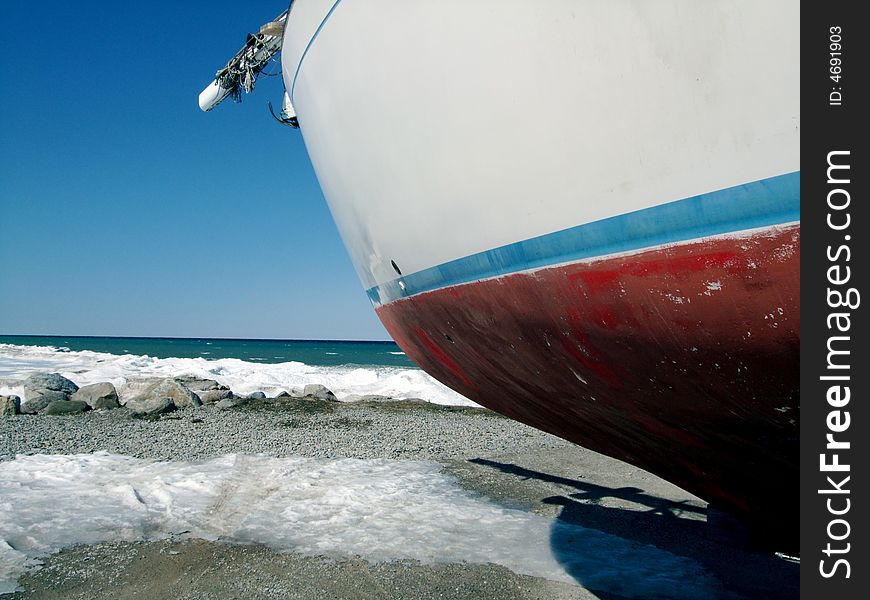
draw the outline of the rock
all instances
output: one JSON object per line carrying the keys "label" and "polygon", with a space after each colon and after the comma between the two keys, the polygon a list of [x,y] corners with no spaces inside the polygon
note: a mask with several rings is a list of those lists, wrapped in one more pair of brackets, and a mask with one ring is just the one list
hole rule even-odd
{"label": "rock", "polygon": [[243,397],[232,396],[218,401],[215,405],[215,407],[221,410],[225,410],[228,409],[243,405],[249,402],[249,398]]}
{"label": "rock", "polygon": [[42,392],[51,391],[63,392],[69,395],[75,392],[79,389],[75,383],[57,373],[34,373],[24,381],[24,391],[25,399],[29,400],[37,396],[42,395]]}
{"label": "rock", "polygon": [[247,395],[247,399],[264,399],[267,397],[265,393],[261,391],[257,391]]}
{"label": "rock", "polygon": [[211,379],[206,379],[195,376],[185,375],[186,376],[174,377],[175,381],[179,382],[190,390],[196,392],[212,390],[228,390],[229,388]]}
{"label": "rock", "polygon": [[57,400],[48,404],[41,412],[41,414],[50,415],[63,415],[78,414],[84,412],[89,409],[89,405],[85,401],[79,400]]}
{"label": "rock", "polygon": [[149,397],[139,396],[128,401],[125,406],[129,409],[134,416],[145,416],[156,415],[171,412],[177,408],[172,399],[164,396]]}
{"label": "rock", "polygon": [[48,391],[44,390],[39,394],[34,396],[21,404],[20,409],[21,413],[26,414],[35,414],[43,410],[51,403],[57,401],[69,401],[69,394],[61,391]]}
{"label": "rock", "polygon": [[200,406],[202,403],[199,397],[178,380],[172,378],[168,378],[153,383],[137,396],[129,400],[125,406],[136,416],[156,415],[182,408]]}
{"label": "rock", "polygon": [[70,401],[84,401],[91,409],[113,409],[119,407],[119,398],[116,390],[113,384],[107,382],[88,385],[82,387],[76,392],[70,396]]}
{"label": "rock", "polygon": [[212,404],[228,398],[233,398],[234,396],[233,392],[228,389],[209,389],[211,390],[201,391],[197,393],[203,404]]}
{"label": "rock", "polygon": [[284,390],[283,390],[277,394],[276,397],[276,398],[280,398],[291,397],[291,394]]}
{"label": "rock", "polygon": [[20,398],[16,395],[4,396],[0,394],[0,416],[14,416],[20,413]]}
{"label": "rock", "polygon": [[[155,407],[162,406],[161,399],[167,399],[171,401],[173,408],[187,408],[193,406],[202,406],[202,400],[182,383],[174,379],[162,379],[147,387],[144,391],[126,404],[134,413],[141,414],[140,408],[146,406]],[[147,414],[155,414],[152,409],[147,409]]]}
{"label": "rock", "polygon": [[303,395],[307,397],[312,397],[324,400],[333,401],[337,401],[337,399],[333,392],[321,384],[307,384],[303,391]]}

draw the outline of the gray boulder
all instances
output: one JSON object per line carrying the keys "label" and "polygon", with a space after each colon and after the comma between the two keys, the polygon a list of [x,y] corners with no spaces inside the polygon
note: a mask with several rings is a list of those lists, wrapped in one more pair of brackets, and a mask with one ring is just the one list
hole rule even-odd
{"label": "gray boulder", "polygon": [[0,395],[0,416],[14,416],[20,413],[20,398],[16,395],[12,395],[8,396]]}
{"label": "gray boulder", "polygon": [[127,403],[127,405],[136,400],[166,398],[170,399],[176,408],[184,408],[201,406],[202,402],[199,397],[182,383],[172,378],[168,378],[156,382],[148,387],[138,396]]}
{"label": "gray boulder", "polygon": [[292,397],[291,394],[284,390],[283,390],[277,394],[276,397],[277,398],[281,398]]}
{"label": "gray boulder", "polygon": [[174,377],[175,381],[179,382],[190,390],[196,392],[212,390],[227,390],[230,389],[214,380],[201,378],[196,376],[184,375],[185,376]]}
{"label": "gray boulder", "polygon": [[232,396],[218,401],[215,405],[215,407],[221,410],[224,410],[241,406],[245,404],[251,400],[245,397]]}
{"label": "gray boulder", "polygon": [[41,412],[41,414],[50,415],[62,415],[79,414],[89,409],[89,405],[85,402],[80,400],[59,400],[49,403]]}
{"label": "gray boulder", "polygon": [[198,392],[196,392],[203,404],[212,404],[228,398],[233,398],[234,396],[233,392],[228,389],[212,389]]}
{"label": "gray boulder", "polygon": [[49,391],[63,392],[69,395],[75,392],[79,389],[75,383],[57,373],[34,373],[27,378],[24,382],[24,394],[26,400],[42,395],[42,392]]}
{"label": "gray boulder", "polygon": [[125,405],[134,416],[146,416],[157,415],[173,411],[177,408],[172,399],[164,396],[159,396],[147,397],[139,396],[128,401]]}
{"label": "gray boulder", "polygon": [[303,396],[312,397],[319,399],[331,401],[337,401],[337,399],[333,392],[321,384],[307,384],[303,391]]}
{"label": "gray boulder", "polygon": [[257,391],[247,395],[247,399],[264,399],[267,397],[265,393],[261,391]]}
{"label": "gray boulder", "polygon": [[20,405],[20,410],[22,414],[35,414],[40,412],[53,402],[58,401],[68,401],[70,397],[68,393],[60,391],[47,391],[43,390],[40,394],[31,397]]}
{"label": "gray boulder", "polygon": [[70,396],[70,401],[84,401],[91,409],[113,409],[119,407],[119,398],[116,390],[113,384],[107,382],[103,383],[98,383],[84,386]]}

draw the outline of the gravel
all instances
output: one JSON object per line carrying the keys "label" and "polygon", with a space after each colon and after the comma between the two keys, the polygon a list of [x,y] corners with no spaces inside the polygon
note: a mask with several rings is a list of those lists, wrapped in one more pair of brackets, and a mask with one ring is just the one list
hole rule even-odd
{"label": "gravel", "polygon": [[224,410],[209,406],[179,410],[153,420],[133,418],[127,409],[96,411],[74,416],[21,415],[0,420],[0,460],[10,460],[17,454],[76,454],[101,450],[140,458],[162,460],[192,460],[216,457],[230,453],[327,458],[378,458],[442,460],[545,448],[575,448],[572,444],[486,410],[442,406],[416,402],[344,403],[292,399],[283,401],[267,400],[252,401],[243,406]]}
{"label": "gravel", "polygon": [[[70,454],[103,451],[147,459],[191,461],[233,453],[328,458],[387,458],[439,461],[465,487],[498,502],[658,547],[699,561],[738,598],[793,599],[799,596],[799,567],[767,555],[724,545],[709,537],[704,521],[705,503],[684,491],[640,469],[593,452],[482,409],[439,406],[421,402],[367,401],[348,403],[309,399],[282,398],[253,400],[235,408],[221,409],[213,405],[183,409],[152,419],[134,418],[127,409],[102,410],[67,416],[27,415],[0,418],[0,461],[13,459],[17,454]],[[45,565],[19,580],[25,590],[9,598],[80,598],[113,600],[121,598],[436,598],[619,599],[613,594],[592,593],[583,587],[517,575],[500,566],[473,564],[424,565],[410,561],[371,563],[352,556],[341,560],[279,553],[257,546],[236,546],[191,538],[145,542],[116,542],[68,548],[45,559]]]}
{"label": "gravel", "polygon": [[408,560],[373,563],[357,558],[337,559],[277,553],[256,545],[238,546],[200,540],[166,540],[155,542],[109,543],[71,548],[48,560],[43,568],[23,577],[21,583],[35,593],[16,593],[3,599],[39,598],[43,600],[146,599],[222,600],[227,599],[275,600],[330,599],[375,599],[442,600],[471,598],[545,600],[594,600],[599,597],[577,586],[516,574],[499,565],[457,564],[424,565]]}

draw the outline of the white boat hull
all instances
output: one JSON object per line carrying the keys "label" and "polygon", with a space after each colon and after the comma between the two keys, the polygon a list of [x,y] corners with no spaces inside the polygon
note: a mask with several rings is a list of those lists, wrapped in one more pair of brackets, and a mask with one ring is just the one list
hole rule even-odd
{"label": "white boat hull", "polygon": [[296,0],[288,19],[282,54],[283,74],[319,181],[360,278],[386,328],[412,359],[441,381],[479,403],[586,446],[646,468],[743,517],[770,538],[793,538],[798,509],[786,509],[797,490],[799,311],[799,9],[788,1],[606,0],[500,1]]}

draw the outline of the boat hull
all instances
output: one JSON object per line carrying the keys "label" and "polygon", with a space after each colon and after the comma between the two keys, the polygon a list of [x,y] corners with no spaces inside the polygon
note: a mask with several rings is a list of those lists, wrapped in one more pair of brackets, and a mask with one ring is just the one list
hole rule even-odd
{"label": "boat hull", "polygon": [[414,361],[442,382],[475,401],[512,418],[656,473],[752,524],[758,539],[788,540],[797,521],[799,414],[799,225],[768,228],[739,236],[715,237],[601,259],[581,261],[438,289],[382,305],[376,311],[392,336]]}
{"label": "boat hull", "polygon": [[283,73],[317,177],[359,277],[388,332],[423,369],[473,400],[526,423],[652,471],[783,540],[796,532],[799,315],[799,63],[797,7],[786,0],[701,3],[688,0],[557,0],[545,3],[435,0],[348,2],[337,0],[296,0],[289,16],[282,53]]}

